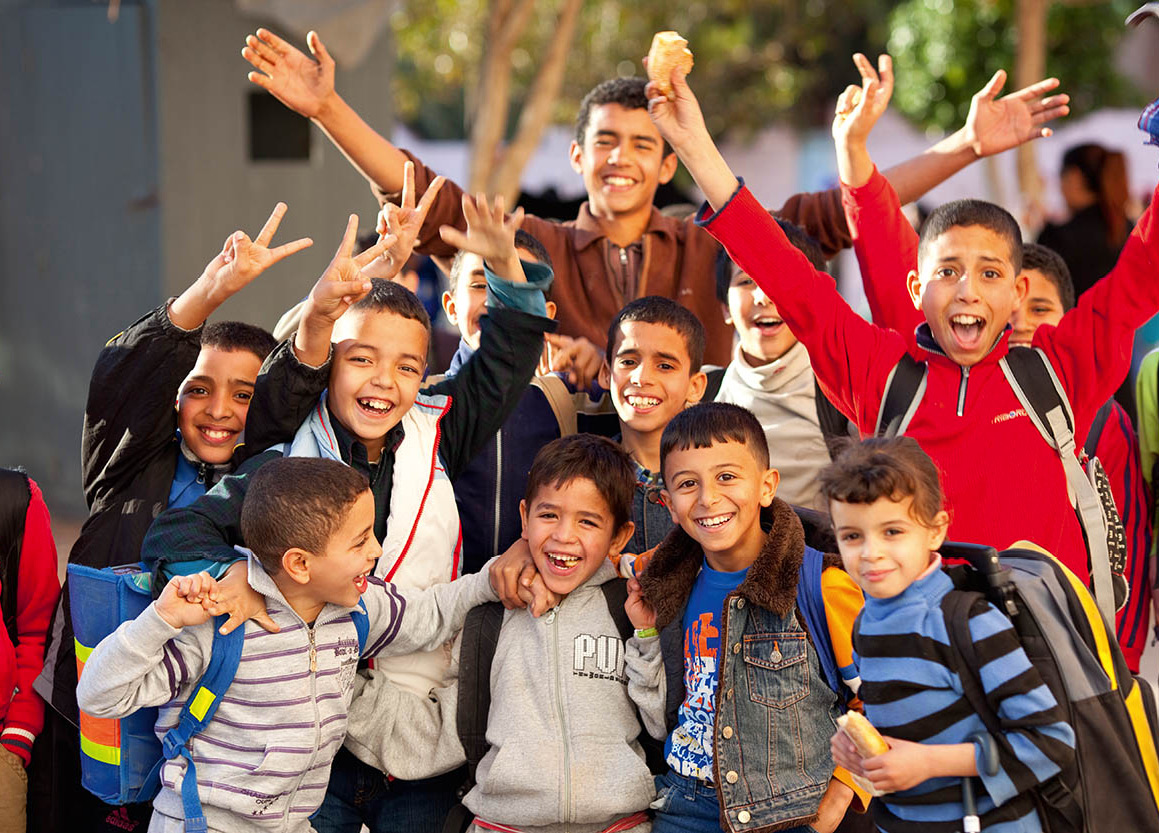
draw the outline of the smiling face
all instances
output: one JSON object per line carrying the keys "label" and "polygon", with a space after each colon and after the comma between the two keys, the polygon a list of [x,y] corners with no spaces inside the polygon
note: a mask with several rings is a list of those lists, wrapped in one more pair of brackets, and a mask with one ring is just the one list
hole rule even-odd
{"label": "smiling face", "polygon": [[718,570],[739,570],[753,563],[764,544],[765,536],[760,525],[760,510],[771,505],[779,482],[779,475],[775,469],[763,469],[746,443],[730,440],[702,448],[672,449],[664,460],[665,489],[662,493],[673,520],[702,547],[710,566]]}
{"label": "smiling face", "polygon": [[[455,287],[442,293],[441,302],[448,321],[459,330],[461,338],[473,350],[479,349],[481,317],[486,314],[487,284],[483,258],[476,254],[463,251],[455,275]],[[517,248],[517,253],[523,261],[538,262],[537,256],[525,249]],[[547,301],[548,317],[554,318],[555,304]]]}
{"label": "smiling face", "polygon": [[423,323],[391,312],[366,309],[351,309],[340,318],[333,331],[334,348],[329,385],[329,406],[340,423],[366,446],[369,459],[377,462],[383,448],[385,435],[399,422],[415,401],[423,376],[428,345],[428,333]]}
{"label": "smiling face", "polygon": [[309,581],[308,588],[318,603],[329,603],[350,607],[357,605],[359,598],[367,589],[367,579],[382,551],[373,529],[375,514],[374,499],[370,490],[365,490],[347,510],[345,519],[330,537],[322,554],[308,554]]}
{"label": "smiling face", "polygon": [[613,404],[621,422],[621,427],[641,435],[661,432],[673,416],[688,405],[699,401],[704,392],[706,377],[700,370],[693,373],[687,346],[681,333],[668,325],[639,321],[625,321],[620,324],[610,367],[605,363],[600,373],[600,384],[611,392]]}
{"label": "smiling face", "polygon": [[1028,291],[1020,306],[1014,312],[1009,321],[1013,329],[1009,341],[1013,344],[1030,346],[1035,331],[1042,324],[1058,325],[1065,313],[1064,305],[1056,285],[1038,269],[1026,269],[1023,273],[1028,280]]}
{"label": "smiling face", "polygon": [[935,553],[945,540],[949,514],[942,510],[933,520],[933,526],[927,526],[917,521],[913,513],[913,499],[909,496],[897,501],[883,495],[871,504],[848,503],[835,500],[830,501],[830,510],[841,556],[846,570],[867,595],[876,598],[891,598],[901,593],[930,567]]}
{"label": "smiling face", "polygon": [[911,296],[922,311],[936,341],[949,358],[959,365],[969,367],[976,364],[989,353],[1027,292],[1027,277],[1015,272],[1008,240],[990,229],[976,225],[951,227],[921,249],[919,273],[910,272],[909,285]]}
{"label": "smiling face", "polygon": [[178,425],[185,443],[197,458],[206,463],[221,464],[229,461],[237,444],[241,441],[254,386],[262,361],[257,355],[247,350],[225,350],[213,347],[203,347],[189,376],[182,382],[177,399]]}
{"label": "smiling face", "polygon": [[627,108],[617,102],[592,106],[582,145],[573,140],[570,151],[572,168],[582,175],[591,211],[595,216],[610,218],[626,217],[650,211],[658,186],[669,181],[676,172],[677,160],[675,153],[664,154],[664,144],[659,132],[644,108]]}
{"label": "smiling face", "polygon": [[733,265],[726,309],[726,320],[734,326],[738,335],[742,352],[747,362],[754,367],[777,360],[798,342],[779,315],[776,306],[750,276]]}
{"label": "smiling face", "polygon": [[628,521],[617,531],[611,508],[594,481],[588,478],[577,477],[559,485],[549,483],[541,485],[530,501],[521,501],[520,510],[523,523],[523,537],[528,543],[536,568],[547,586],[554,593],[564,596],[591,578],[609,555],[619,554],[635,530],[633,524]]}

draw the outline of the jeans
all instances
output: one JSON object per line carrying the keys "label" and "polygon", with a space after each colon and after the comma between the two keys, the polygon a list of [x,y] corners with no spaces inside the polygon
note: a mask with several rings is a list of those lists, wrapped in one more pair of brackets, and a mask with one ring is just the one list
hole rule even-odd
{"label": "jeans", "polygon": [[318,832],[358,832],[364,823],[371,832],[441,832],[448,813],[457,802],[456,791],[467,780],[465,767],[430,779],[411,781],[391,780],[381,771],[362,762],[343,747],[336,757],[332,766],[328,791],[320,808],[311,818],[311,823]]}
{"label": "jeans", "polygon": [[[655,777],[657,797],[651,806],[655,813],[652,832],[721,832],[720,805],[715,787],[693,778],[680,775],[669,769],[665,774]],[[811,832],[815,830],[810,826],[783,829],[788,832]]]}

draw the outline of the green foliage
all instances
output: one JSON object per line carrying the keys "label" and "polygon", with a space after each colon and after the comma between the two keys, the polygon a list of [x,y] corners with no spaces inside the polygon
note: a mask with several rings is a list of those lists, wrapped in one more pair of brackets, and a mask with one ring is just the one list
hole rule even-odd
{"label": "green foliage", "polygon": [[[898,81],[893,100],[895,106],[919,125],[948,131],[962,124],[968,112],[972,95],[980,89],[999,68],[1012,72],[1017,41],[1016,0],[904,0],[890,15],[889,51],[893,57]],[[1072,114],[1081,114],[1097,107],[1143,104],[1142,95],[1113,69],[1113,53],[1124,32],[1123,21],[1137,4],[1134,0],[1111,0],[1107,2],[1076,5],[1054,2],[1048,12],[1046,73],[1062,79],[1062,90],[1071,95]],[[1010,79],[1004,91],[1016,89]]]}

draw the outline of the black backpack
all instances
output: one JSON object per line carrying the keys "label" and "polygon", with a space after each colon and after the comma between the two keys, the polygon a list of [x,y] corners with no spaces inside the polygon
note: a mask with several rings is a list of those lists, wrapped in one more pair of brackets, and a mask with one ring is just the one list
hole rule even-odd
{"label": "black backpack", "polygon": [[26,517],[31,497],[31,489],[28,476],[20,470],[0,469],[0,584],[0,610],[3,616],[4,624],[13,647],[19,644],[17,621],[17,591],[20,560]]}
{"label": "black backpack", "polygon": [[[452,832],[465,831],[474,817],[462,804],[462,800],[474,786],[478,765],[489,749],[486,732],[491,699],[491,670],[505,611],[502,603],[492,602],[475,607],[468,613],[463,627],[460,654],[458,701],[456,711],[458,736],[465,752],[468,774],[467,779],[457,792],[459,803],[449,813],[444,830]],[[621,639],[626,640],[633,636],[634,629],[624,608],[628,596],[626,579],[612,578],[601,585],[607,606]],[[649,767],[654,774],[664,772],[663,742],[653,739],[642,728],[639,740],[644,750]]]}

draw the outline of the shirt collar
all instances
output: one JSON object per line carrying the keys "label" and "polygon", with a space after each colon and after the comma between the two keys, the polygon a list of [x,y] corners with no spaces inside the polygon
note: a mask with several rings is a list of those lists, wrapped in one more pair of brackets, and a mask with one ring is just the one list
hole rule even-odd
{"label": "shirt collar", "polygon": [[[589,203],[585,201],[582,205],[573,226],[576,230],[575,241],[575,246],[577,250],[583,249],[602,239],[607,237],[599,223],[590,210]],[[653,205],[644,236],[655,233],[676,238],[678,227],[682,225],[682,221],[665,216]]]}
{"label": "shirt collar", "polygon": [[[355,439],[353,435],[337,420],[328,401],[327,408],[334,435],[339,448],[341,459],[349,463],[359,462],[369,465],[367,449],[363,443]],[[387,433],[383,451],[384,456],[388,453],[392,455],[396,452],[405,437],[405,431],[401,421]]]}

